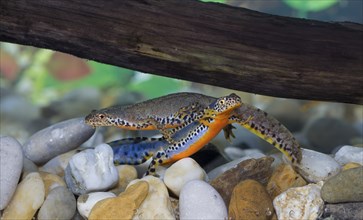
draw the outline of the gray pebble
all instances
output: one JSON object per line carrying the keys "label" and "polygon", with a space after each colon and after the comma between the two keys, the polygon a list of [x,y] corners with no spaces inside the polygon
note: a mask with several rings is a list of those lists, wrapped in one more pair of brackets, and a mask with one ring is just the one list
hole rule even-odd
{"label": "gray pebble", "polygon": [[7,206],[11,199],[16,189],[21,173],[23,166],[23,157],[22,148],[19,142],[13,138],[8,136],[0,137],[0,171],[1,175],[0,176],[0,210],[2,210]]}
{"label": "gray pebble", "polygon": [[359,167],[357,168],[349,169],[341,172],[335,176],[327,180],[324,184],[321,191],[321,195],[324,201],[329,203],[350,202],[363,202],[363,167]]}
{"label": "gray pebble", "polygon": [[28,174],[32,172],[38,172],[38,168],[33,162],[28,159],[29,158],[24,157],[23,164],[22,174],[22,178],[23,180],[26,176]]}
{"label": "gray pebble", "polygon": [[74,215],[76,211],[76,200],[74,196],[67,188],[62,186],[59,186],[51,190],[40,209],[38,214],[38,218],[39,220],[46,219],[71,219]]}
{"label": "gray pebble", "polygon": [[329,117],[320,118],[315,120],[310,123],[308,123],[304,130],[306,137],[312,146],[316,147],[317,151],[324,153],[331,153],[333,149],[337,146],[350,144],[350,141],[355,137],[359,136],[359,132],[351,125],[341,120],[334,118]]}
{"label": "gray pebble", "polygon": [[23,148],[25,156],[35,163],[39,165],[44,163],[48,161],[54,157],[66,152],[67,152],[76,148],[90,138],[96,130],[89,126],[84,123],[84,117],[72,119],[58,123],[42,130],[36,133],[25,143]]}
{"label": "gray pebble", "polygon": [[326,218],[338,220],[338,219],[361,220],[363,219],[363,211],[362,206],[363,208],[363,203],[343,203],[339,204],[327,204],[324,209],[323,218],[326,219]]}

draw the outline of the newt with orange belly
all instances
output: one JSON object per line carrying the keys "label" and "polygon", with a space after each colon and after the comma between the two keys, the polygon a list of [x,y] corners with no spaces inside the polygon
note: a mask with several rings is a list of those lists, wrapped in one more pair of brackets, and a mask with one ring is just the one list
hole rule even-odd
{"label": "newt with orange belly", "polygon": [[[164,137],[162,146],[179,144],[183,146],[182,136],[188,133],[192,133],[198,131],[193,127],[212,125],[205,128],[209,133],[218,134],[220,130],[225,129],[227,139],[231,134],[231,124],[237,123],[244,127],[274,146],[287,156],[293,163],[299,163],[301,159],[301,151],[299,145],[296,140],[286,127],[265,112],[253,106],[243,103],[239,100],[240,104],[225,112],[221,115],[229,119],[215,126],[213,124],[216,117],[218,118],[219,112],[211,109],[220,108],[224,104],[216,105],[220,99],[195,93],[176,93],[128,106],[118,106],[94,111],[86,117],[86,123],[94,127],[101,126],[115,126],[131,130],[160,130]],[[215,136],[195,135],[194,140],[198,139],[205,144],[209,142]],[[132,141],[120,141],[119,144],[125,143],[132,144]],[[183,147],[184,150],[189,151],[187,147]],[[170,132],[169,128],[173,128]],[[197,150],[189,150],[194,152]],[[142,145],[145,144],[141,141]]]}

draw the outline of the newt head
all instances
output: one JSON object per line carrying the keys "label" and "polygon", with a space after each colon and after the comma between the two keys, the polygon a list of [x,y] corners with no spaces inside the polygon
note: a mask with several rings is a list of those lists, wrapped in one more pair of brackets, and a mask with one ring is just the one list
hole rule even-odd
{"label": "newt head", "polygon": [[116,122],[115,122],[114,118],[110,112],[109,112],[111,108],[106,108],[108,109],[94,110],[89,114],[85,117],[85,123],[93,127],[102,126],[117,126]]}
{"label": "newt head", "polygon": [[242,102],[240,97],[233,93],[232,94],[217,99],[216,101],[209,105],[209,107],[207,108],[205,113],[211,117],[213,117],[217,115],[221,115],[220,116],[224,115],[227,117],[229,117],[231,112],[242,105]]}

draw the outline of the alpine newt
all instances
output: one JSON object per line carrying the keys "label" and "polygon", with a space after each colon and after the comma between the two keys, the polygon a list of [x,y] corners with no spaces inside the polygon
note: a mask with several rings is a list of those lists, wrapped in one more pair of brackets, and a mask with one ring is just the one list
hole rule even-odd
{"label": "alpine newt", "polygon": [[[111,107],[92,112],[86,118],[86,123],[94,127],[101,126],[115,126],[131,130],[161,130],[167,141],[172,144],[175,144],[175,139],[171,135],[189,124],[207,117],[204,111],[210,104],[215,102],[217,98],[196,93],[175,93],[132,105]],[[302,157],[299,144],[287,128],[274,118],[263,111],[246,103],[241,103],[241,105],[230,112],[229,120],[224,129],[226,138],[234,135],[231,131],[233,127],[231,124],[237,123],[246,128],[269,143],[273,145],[283,153],[294,163],[299,163]],[[165,129],[174,128],[170,133]],[[209,117],[214,117],[210,114]]]}

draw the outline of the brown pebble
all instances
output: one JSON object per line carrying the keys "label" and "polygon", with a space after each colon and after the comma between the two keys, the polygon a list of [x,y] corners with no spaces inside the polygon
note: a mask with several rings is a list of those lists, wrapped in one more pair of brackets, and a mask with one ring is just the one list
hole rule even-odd
{"label": "brown pebble", "polygon": [[145,181],[140,181],[127,188],[125,192],[121,193],[118,197],[105,199],[98,202],[95,205],[92,209],[88,218],[89,220],[104,219],[132,219],[136,211],[148,194],[149,188],[149,184]]}
{"label": "brown pebble", "polygon": [[265,157],[258,159],[250,159],[242,161],[233,168],[226,171],[211,181],[210,184],[220,193],[227,207],[229,204],[233,188],[240,182],[247,179],[253,179],[263,184],[266,184],[271,175],[272,171],[271,169],[271,165],[274,159],[271,157]]}
{"label": "brown pebble", "polygon": [[267,220],[272,219],[274,212],[272,201],[268,193],[262,184],[252,179],[248,179],[241,182],[235,186],[232,193],[231,200],[229,206],[229,218],[238,220],[239,219]]}
{"label": "brown pebble", "polygon": [[305,180],[297,173],[294,170],[291,165],[287,164],[280,164],[274,171],[268,183],[266,188],[270,195],[272,199],[273,199],[280,194],[288,189],[292,187],[296,187],[303,186],[307,184]]}

